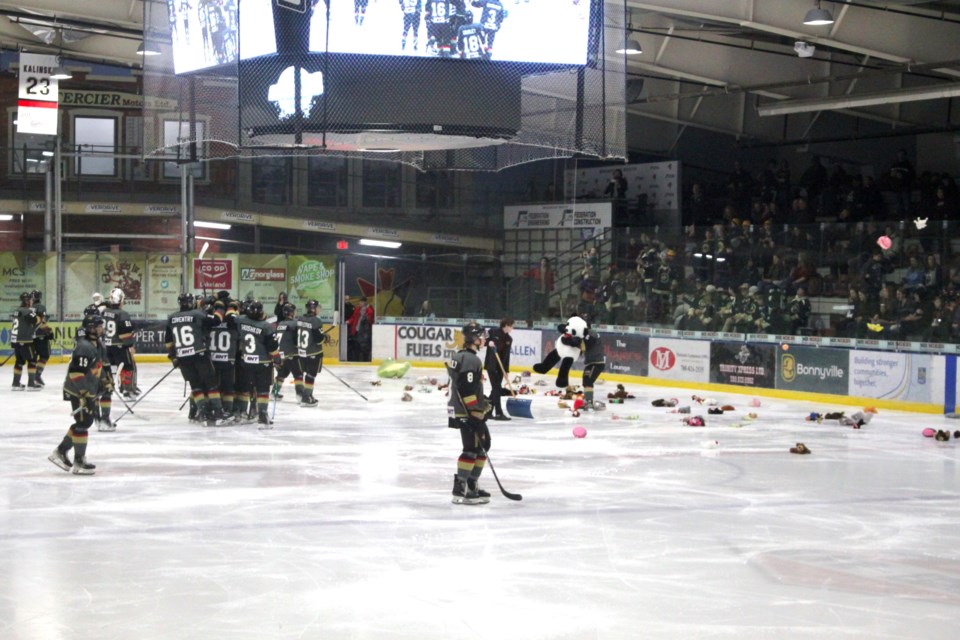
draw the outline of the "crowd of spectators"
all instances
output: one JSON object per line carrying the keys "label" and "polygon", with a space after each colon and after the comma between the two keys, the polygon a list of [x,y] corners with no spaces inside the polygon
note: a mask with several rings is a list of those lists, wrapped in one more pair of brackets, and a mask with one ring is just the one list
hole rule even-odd
{"label": "crowd of spectators", "polygon": [[[585,252],[577,286],[580,307],[597,321],[612,324],[643,323],[693,330],[763,333],[815,333],[853,337],[948,342],[960,342],[960,254],[951,245],[952,224],[960,217],[960,193],[952,176],[927,172],[917,175],[902,151],[877,180],[834,162],[829,168],[817,157],[796,177],[786,161],[770,162],[759,172],[735,162],[726,180],[693,183],[684,199],[683,233],[673,236],[634,229],[617,247],[611,264],[602,265],[595,247]],[[811,297],[828,302],[814,315]],[[882,236],[891,240],[885,249],[876,242]]]}

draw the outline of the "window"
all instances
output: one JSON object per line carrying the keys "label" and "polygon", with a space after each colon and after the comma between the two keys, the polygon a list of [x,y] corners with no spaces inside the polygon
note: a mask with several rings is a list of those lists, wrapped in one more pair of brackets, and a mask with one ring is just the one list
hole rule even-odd
{"label": "window", "polygon": [[110,116],[76,116],[73,120],[74,153],[75,163],[74,170],[76,174],[87,176],[105,176],[112,177],[117,175],[117,164],[114,156],[117,148],[117,118]]}
{"label": "window", "polygon": [[16,125],[17,115],[14,111],[11,115],[12,131],[10,139],[13,141],[10,168],[12,174],[44,174],[53,157],[43,155],[44,150],[51,154],[55,145],[53,136],[34,134],[18,134]]}
{"label": "window", "polygon": [[[180,177],[180,165],[177,161],[186,162],[190,157],[191,152],[190,137],[190,122],[175,120],[167,120],[163,121],[164,146],[168,156],[177,160],[163,162],[163,178],[172,179]],[[201,180],[206,179],[206,162],[199,162],[205,156],[202,142],[197,142],[196,154],[198,162],[190,164],[190,172],[194,177]],[[196,121],[196,140],[201,141],[205,139],[206,122]]]}
{"label": "window", "polygon": [[435,207],[446,208],[453,206],[453,177],[451,173],[440,171],[428,171],[417,174],[416,189],[416,206],[422,208],[431,208]]}
{"label": "window", "polygon": [[363,160],[363,187],[362,191],[363,207],[390,208],[399,208],[401,198],[401,165],[397,163]]}
{"label": "window", "polygon": [[252,163],[251,195],[253,201],[257,203],[282,205],[291,203],[292,163],[290,158],[253,158]]}
{"label": "window", "polygon": [[347,205],[347,162],[345,158],[311,157],[308,161],[308,206],[317,206],[341,207]]}

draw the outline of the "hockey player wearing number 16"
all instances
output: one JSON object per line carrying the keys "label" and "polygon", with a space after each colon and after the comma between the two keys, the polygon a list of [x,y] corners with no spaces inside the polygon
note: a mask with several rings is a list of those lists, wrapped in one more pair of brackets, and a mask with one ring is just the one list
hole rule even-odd
{"label": "hockey player wearing number 16", "polygon": [[195,308],[195,299],[191,293],[181,293],[177,299],[181,310],[168,316],[165,335],[165,345],[168,352],[168,356],[175,367],[179,367],[184,378],[191,387],[191,397],[197,407],[197,415],[208,426],[218,426],[224,424],[223,409],[215,373],[207,352],[206,337],[210,329],[220,324],[223,318],[222,309],[215,309],[212,314]]}
{"label": "hockey player wearing number 16", "polygon": [[446,364],[451,389],[448,404],[448,427],[460,430],[462,450],[458,460],[452,494],[454,504],[480,504],[489,502],[490,494],[478,487],[478,480],[485,466],[491,442],[490,433],[486,421],[490,408],[484,396],[483,379],[483,365],[477,353],[485,337],[485,330],[475,323],[469,323],[462,328],[464,346]]}

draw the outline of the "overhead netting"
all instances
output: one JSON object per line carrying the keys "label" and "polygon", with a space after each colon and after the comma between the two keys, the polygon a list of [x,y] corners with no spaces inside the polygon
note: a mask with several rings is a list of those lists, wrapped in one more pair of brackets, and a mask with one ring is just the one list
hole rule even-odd
{"label": "overhead netting", "polygon": [[144,156],[184,162],[241,156],[285,156],[329,154],[401,161],[425,169],[495,170],[539,159],[585,154],[606,158],[625,158],[625,59],[614,52],[624,40],[623,4],[584,0],[256,0],[154,0],[145,3],[145,44],[162,54],[144,59]]}

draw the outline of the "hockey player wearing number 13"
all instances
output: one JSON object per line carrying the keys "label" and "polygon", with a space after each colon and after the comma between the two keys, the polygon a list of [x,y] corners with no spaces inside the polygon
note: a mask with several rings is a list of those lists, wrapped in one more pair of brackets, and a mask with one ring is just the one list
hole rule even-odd
{"label": "hockey player wearing number 13", "polygon": [[300,406],[310,408],[316,407],[318,403],[313,394],[315,379],[322,368],[323,354],[323,345],[331,340],[329,336],[323,332],[322,322],[318,316],[320,306],[318,300],[311,299],[306,302],[305,309],[306,313],[297,320],[297,352],[303,376],[303,393],[301,397]]}
{"label": "hockey player wearing number 13", "polygon": [[454,504],[480,504],[489,502],[490,494],[480,489],[477,484],[486,462],[486,455],[491,443],[490,433],[486,423],[490,407],[485,398],[483,384],[483,365],[477,353],[485,337],[485,329],[472,322],[462,327],[463,347],[446,364],[451,389],[448,404],[448,427],[460,429],[462,450],[458,460],[452,493]]}
{"label": "hockey player wearing number 13", "polygon": [[222,323],[223,311],[219,308],[210,313],[195,308],[195,297],[189,293],[181,293],[178,297],[179,311],[169,315],[165,333],[165,345],[168,352],[168,356],[175,367],[179,367],[184,378],[191,387],[191,396],[197,408],[197,415],[208,426],[218,426],[224,424],[224,414],[215,372],[207,353],[206,336],[211,328]]}

